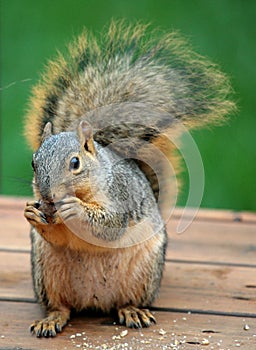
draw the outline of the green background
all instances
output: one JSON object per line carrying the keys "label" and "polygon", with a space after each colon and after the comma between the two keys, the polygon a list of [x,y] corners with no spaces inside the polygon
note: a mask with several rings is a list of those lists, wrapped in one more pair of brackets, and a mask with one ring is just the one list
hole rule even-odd
{"label": "green background", "polygon": [[[61,51],[74,35],[79,34],[84,26],[97,32],[112,18],[138,19],[168,30],[178,30],[189,39],[196,50],[218,64],[230,76],[239,110],[236,115],[232,116],[227,124],[221,127],[193,132],[193,136],[201,153],[205,170],[205,191],[202,203],[202,207],[228,208],[240,210],[256,210],[256,120],[255,116],[256,66],[256,1],[250,0],[114,0],[107,1],[94,0],[1,0],[1,154],[0,193],[11,195],[31,195],[31,152],[25,143],[23,136],[23,118],[31,88],[36,82],[48,59],[54,57],[57,49]],[[180,205],[185,204],[187,181],[179,201]]]}

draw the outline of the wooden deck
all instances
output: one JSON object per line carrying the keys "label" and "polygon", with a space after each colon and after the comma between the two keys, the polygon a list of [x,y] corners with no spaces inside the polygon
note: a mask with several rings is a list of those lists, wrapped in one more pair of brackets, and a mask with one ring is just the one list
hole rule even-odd
{"label": "wooden deck", "polygon": [[196,218],[186,232],[179,235],[173,232],[181,214],[181,210],[176,210],[168,227],[169,241],[165,271],[160,294],[153,308],[158,323],[147,329],[129,330],[125,336],[125,327],[115,324],[111,317],[79,315],[73,318],[63,332],[54,339],[38,339],[30,335],[28,328],[32,320],[42,317],[42,312],[34,300],[30,272],[30,253],[29,226],[23,217],[24,199],[20,199],[0,197],[0,349],[27,349],[46,350],[81,349],[196,349],[213,349],[224,350],[241,348],[251,350],[256,348],[256,213],[235,213],[228,211],[201,210]]}

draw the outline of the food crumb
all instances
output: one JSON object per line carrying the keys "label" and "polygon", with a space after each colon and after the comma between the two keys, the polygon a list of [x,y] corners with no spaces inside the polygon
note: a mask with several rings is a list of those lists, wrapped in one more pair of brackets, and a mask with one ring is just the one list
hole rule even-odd
{"label": "food crumb", "polygon": [[74,339],[75,337],[75,335],[71,335],[70,338],[70,339]]}
{"label": "food crumb", "polygon": [[120,335],[115,335],[111,337],[113,338],[111,339],[116,340],[120,340],[121,339]]}
{"label": "food crumb", "polygon": [[173,343],[169,344],[172,346],[170,347],[178,346],[180,343],[180,341],[176,339],[175,339]]}
{"label": "food crumb", "polygon": [[208,339],[203,339],[201,343],[203,345],[209,345],[210,343]]}
{"label": "food crumb", "polygon": [[165,335],[166,333],[166,331],[162,329],[160,329],[159,332],[160,335]]}
{"label": "food crumb", "polygon": [[121,337],[125,337],[128,333],[128,330],[123,330],[120,334]]}
{"label": "food crumb", "polygon": [[248,324],[245,324],[244,326],[244,330],[249,330],[250,328]]}

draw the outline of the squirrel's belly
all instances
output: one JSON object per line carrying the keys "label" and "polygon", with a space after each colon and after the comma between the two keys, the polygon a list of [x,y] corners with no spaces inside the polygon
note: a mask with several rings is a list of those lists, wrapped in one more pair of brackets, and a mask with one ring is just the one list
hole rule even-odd
{"label": "squirrel's belly", "polygon": [[[112,249],[108,251],[94,253],[88,252],[76,252],[68,250],[55,252],[54,254],[47,254],[47,263],[48,269],[44,273],[44,282],[48,298],[52,305],[62,303],[66,304],[78,311],[88,308],[96,308],[107,312],[114,308],[117,308],[129,304],[136,306],[146,306],[151,302],[152,297],[155,293],[154,289],[157,284],[152,277],[152,271],[162,251],[163,240],[154,237],[151,244],[150,240],[140,245],[123,249]],[[49,269],[50,264],[53,268]]]}
{"label": "squirrel's belly", "polygon": [[79,261],[73,261],[73,267],[69,271],[70,279],[70,293],[67,300],[75,309],[79,310],[92,307],[100,309],[107,312],[114,308],[120,307],[127,304],[139,305],[145,298],[145,293],[148,284],[149,264],[145,264],[133,258],[124,259],[127,261],[121,260],[121,254],[116,251],[110,255],[104,254],[97,256],[87,256],[78,258]]}

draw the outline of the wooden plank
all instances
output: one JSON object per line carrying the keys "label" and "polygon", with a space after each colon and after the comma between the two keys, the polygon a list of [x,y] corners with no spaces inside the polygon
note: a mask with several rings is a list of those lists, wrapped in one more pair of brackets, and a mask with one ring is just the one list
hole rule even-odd
{"label": "wooden plank", "polygon": [[169,244],[167,252],[167,259],[175,259],[189,261],[204,261],[206,262],[244,264],[252,265],[256,266],[256,225],[237,222],[215,222],[211,223],[203,221],[194,221],[184,233],[180,234],[176,234],[177,221],[170,221],[167,227],[169,235]]}
{"label": "wooden plank", "polygon": [[[256,212],[240,211],[214,209],[200,208],[195,217],[194,220],[199,221],[206,221],[231,222],[242,222],[247,223],[256,224]],[[176,207],[174,210],[172,217],[175,219],[180,219],[184,212],[184,208]],[[184,218],[189,220],[194,217],[195,209],[193,208],[186,208]]]}
{"label": "wooden plank", "polygon": [[[228,221],[228,211],[210,211],[206,209],[200,210],[198,216],[205,220],[195,219],[187,230],[181,234],[177,234],[176,231],[179,220],[178,216],[182,213],[180,208],[175,210],[176,219],[173,218],[167,225],[170,239],[170,243],[167,252],[167,259],[199,261],[225,263],[250,264],[256,264],[256,224],[254,225],[245,221],[240,222]],[[30,251],[29,230],[29,225],[23,216],[23,211],[27,198],[12,198],[0,197],[0,250],[13,250]],[[207,221],[204,217],[211,218],[211,222]],[[251,216],[256,218],[255,214],[251,213]],[[222,217],[227,218],[221,221]],[[218,220],[214,220],[217,216]]]}
{"label": "wooden plank", "polygon": [[[200,208],[196,215],[195,220],[214,221],[240,222],[256,224],[256,212],[226,210],[212,209]],[[32,200],[31,198],[23,197],[12,197],[4,196],[0,195],[0,213],[4,209],[13,210],[17,210],[23,212],[26,201]],[[182,216],[184,212],[184,208],[179,207],[175,207],[175,208],[172,214],[172,219],[178,219]],[[186,208],[185,214],[185,218],[189,219],[194,216],[195,208]]]}
{"label": "wooden plank", "polygon": [[256,268],[239,267],[223,266],[199,265],[191,263],[187,264],[167,262],[160,291],[160,294],[154,305],[159,307],[168,308],[174,308],[190,310],[196,310],[207,311],[220,314],[225,313],[246,313],[251,314],[256,317],[255,303],[256,301]]}
{"label": "wooden plank", "polygon": [[0,252],[0,298],[17,299],[21,298],[24,299],[34,299],[34,295],[33,291],[31,275],[30,258],[30,254],[26,253],[20,253]]}
{"label": "wooden plank", "polygon": [[6,198],[0,197],[0,249],[13,250],[17,250],[30,251],[30,245],[29,234],[30,226],[24,217],[23,213],[26,200],[25,198]]}
{"label": "wooden plank", "polygon": [[[159,298],[155,301],[155,306],[165,308],[175,308],[193,310],[209,310],[214,313],[225,312],[256,314],[254,308],[254,304],[256,300],[256,269],[245,267],[241,267],[213,266],[182,263],[177,263],[167,262],[166,265]],[[30,270],[30,258],[28,253],[14,253],[0,252],[0,299],[33,299],[33,294]]]}
{"label": "wooden plank", "polygon": [[24,206],[26,202],[27,201],[32,199],[28,197],[18,197],[6,196],[0,195],[0,207],[1,211],[4,209],[16,210],[20,210],[24,209]]}
{"label": "wooden plank", "polygon": [[[224,317],[209,315],[203,315],[185,314],[166,312],[155,312],[155,316],[158,320],[157,324],[147,329],[135,330],[128,330],[128,334],[124,337],[120,337],[120,333],[126,328],[112,323],[113,319],[108,316],[102,317],[75,316],[65,329],[63,333],[59,335],[54,339],[38,339],[30,335],[28,331],[28,327],[32,320],[42,317],[42,314],[37,305],[33,304],[6,302],[1,302],[1,308],[2,314],[7,316],[0,318],[0,348],[16,349],[45,350],[67,350],[76,348],[87,349],[153,349],[177,349],[181,350],[202,349],[237,349],[238,347],[242,349],[253,349],[255,345],[255,329],[252,319],[246,319],[235,317]],[[249,330],[244,330],[244,324],[249,324]],[[209,342],[209,347],[204,346],[205,339]]]}
{"label": "wooden plank", "polygon": [[[206,221],[199,221],[195,220],[183,234],[176,234],[177,220],[173,220],[168,223],[167,227],[169,234],[169,243],[167,253],[167,259],[181,260],[203,262],[228,263],[256,265],[256,224],[254,225],[242,222],[217,222],[210,223]],[[15,210],[5,209],[0,212],[0,250],[14,250],[29,251],[30,247],[29,232],[30,228],[23,216],[23,210]]]}
{"label": "wooden plank", "polygon": [[[157,325],[145,330],[129,330],[127,337],[114,340],[112,336],[117,336],[125,328],[114,325],[110,317],[75,317],[63,334],[56,339],[36,339],[27,333],[27,327],[32,320],[42,317],[42,312],[37,304],[2,300],[20,300],[27,299],[33,302],[33,294],[30,274],[29,239],[29,226],[23,217],[23,211],[26,199],[22,198],[18,199],[0,197],[0,307],[1,311],[0,326],[0,348],[5,349],[73,349],[79,347],[83,348],[81,336],[70,339],[71,335],[84,332],[85,342],[92,349],[120,348],[145,349],[175,349],[175,341],[177,341],[176,348],[180,350],[203,349],[202,339],[207,338],[211,349],[234,349],[238,347],[245,349],[253,349],[256,338],[255,326],[251,317],[255,317],[256,283],[255,263],[256,255],[256,215],[252,213],[242,213],[238,216],[230,211],[200,210],[199,215],[185,233],[178,235],[174,232],[183,209],[175,209],[173,218],[168,225],[170,241],[167,253],[167,262],[160,294],[155,304],[156,308],[165,310],[165,312],[156,311]],[[243,328],[247,322],[251,328],[246,332]],[[164,336],[159,334],[160,327],[167,332]],[[198,314],[186,314],[186,310],[192,310]],[[230,314],[239,315],[244,317],[231,317]],[[218,333],[203,333],[203,331],[213,331]],[[169,312],[178,309],[183,312]]]}

